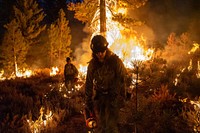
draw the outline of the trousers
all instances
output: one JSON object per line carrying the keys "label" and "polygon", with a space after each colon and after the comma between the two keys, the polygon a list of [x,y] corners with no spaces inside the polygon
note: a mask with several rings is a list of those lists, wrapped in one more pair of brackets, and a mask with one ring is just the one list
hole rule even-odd
{"label": "trousers", "polygon": [[97,125],[98,125],[97,129],[97,133],[119,133],[118,128],[118,127],[119,109],[117,101],[118,100],[114,98],[109,96],[109,94],[98,95],[98,99],[95,100],[95,112],[97,119]]}

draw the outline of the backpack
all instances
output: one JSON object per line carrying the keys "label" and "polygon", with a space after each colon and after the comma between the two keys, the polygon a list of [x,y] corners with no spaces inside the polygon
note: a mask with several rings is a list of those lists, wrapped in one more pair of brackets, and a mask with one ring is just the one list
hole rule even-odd
{"label": "backpack", "polygon": [[65,75],[76,75],[77,71],[75,66],[72,64],[66,64],[65,67]]}

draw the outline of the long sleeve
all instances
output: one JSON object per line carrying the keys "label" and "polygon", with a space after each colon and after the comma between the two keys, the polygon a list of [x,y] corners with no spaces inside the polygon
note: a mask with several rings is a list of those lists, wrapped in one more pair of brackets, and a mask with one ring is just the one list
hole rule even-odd
{"label": "long sleeve", "polygon": [[65,63],[64,70],[64,79],[66,79],[66,65]]}
{"label": "long sleeve", "polygon": [[78,70],[75,65],[73,65],[74,73],[75,77],[77,77],[79,72],[78,71]]}
{"label": "long sleeve", "polygon": [[127,71],[123,63],[120,59],[118,59],[117,64],[117,73],[116,71],[117,75],[118,79],[119,77],[119,82],[120,92],[121,96],[126,97],[126,87],[125,89],[126,84],[124,83],[126,83],[126,79]]}
{"label": "long sleeve", "polygon": [[93,64],[89,64],[88,67],[86,79],[85,88],[85,93],[86,103],[86,107],[91,111],[93,111],[93,99],[92,101],[93,93],[93,75],[92,68],[93,70],[92,65]]}

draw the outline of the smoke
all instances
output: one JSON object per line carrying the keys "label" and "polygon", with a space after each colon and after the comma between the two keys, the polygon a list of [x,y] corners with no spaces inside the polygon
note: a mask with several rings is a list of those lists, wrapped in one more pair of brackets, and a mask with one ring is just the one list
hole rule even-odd
{"label": "smoke", "polygon": [[75,64],[79,69],[80,65],[85,66],[87,66],[87,64],[90,60],[92,57],[92,52],[90,48],[90,43],[91,37],[89,35],[93,34],[89,32],[91,32],[87,25],[81,25],[83,26],[82,29],[82,39],[81,41],[74,50],[73,55],[75,58],[74,64]]}
{"label": "smoke", "polygon": [[152,31],[152,33],[154,33],[155,38],[151,38],[149,39],[154,39],[160,42],[166,42],[168,35],[173,32],[179,35],[185,32],[193,33],[192,34],[192,35],[195,40],[193,41],[200,41],[198,37],[197,36],[200,32],[199,26],[200,22],[200,16],[199,18],[200,10],[200,1],[196,0],[176,0],[178,1],[172,0],[148,0],[148,2],[144,6],[137,9],[133,10],[129,13],[132,17],[142,21],[145,22],[145,27],[147,27],[152,30],[149,30],[144,30],[144,33],[149,34],[148,31]]}
{"label": "smoke", "polygon": [[90,49],[90,38],[85,38],[81,44],[81,46],[77,48],[76,49],[74,53],[75,58],[76,60],[75,59],[75,64],[76,66],[82,64],[80,65],[86,66],[89,61],[90,61],[92,53]]}
{"label": "smoke", "polygon": [[198,28],[200,24],[200,18],[198,17],[196,18],[195,18],[190,22],[189,29],[189,33],[193,34],[192,35],[192,39],[196,42],[200,43],[200,36],[199,38],[200,34],[200,28]]}
{"label": "smoke", "polygon": [[[177,34],[178,36],[182,34],[183,33],[187,32],[191,33],[192,37],[193,40],[197,42],[200,41],[199,35],[200,33],[200,29],[198,28],[200,23],[200,16],[199,18],[200,10],[200,1],[196,0],[176,0],[178,1],[172,0],[148,0],[148,2],[144,6],[137,9],[131,10],[129,11],[128,15],[129,15],[133,18],[141,21],[145,24],[141,26],[136,26],[132,28],[140,35],[143,35],[148,42],[158,41],[159,42],[163,44],[166,44],[168,36],[173,32]],[[84,36],[82,41],[78,44],[73,55],[75,58],[75,64],[80,65],[78,64],[87,65],[87,63],[91,58],[91,51],[89,46],[90,44],[90,37]],[[74,37],[78,39],[79,39],[79,35],[75,35],[79,32],[75,32]],[[88,31],[85,32],[88,34]]]}
{"label": "smoke", "polygon": [[151,28],[147,25],[142,25],[144,26],[135,27],[134,30],[136,30],[138,35],[143,35],[141,36],[146,37],[144,38],[150,41],[155,40],[155,34],[152,28]]}
{"label": "smoke", "polygon": [[183,66],[187,66],[189,64],[190,56],[188,53],[189,49],[183,46],[174,45],[173,47],[167,45],[165,48],[165,49],[162,53],[162,58],[166,60],[168,64],[169,65],[176,64],[180,66],[182,65]]}

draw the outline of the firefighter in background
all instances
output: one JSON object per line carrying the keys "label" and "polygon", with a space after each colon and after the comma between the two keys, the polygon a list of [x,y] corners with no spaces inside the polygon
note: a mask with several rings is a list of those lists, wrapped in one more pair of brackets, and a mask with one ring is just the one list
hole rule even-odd
{"label": "firefighter in background", "polygon": [[[92,38],[90,47],[93,53],[92,54],[92,58],[89,63],[87,71],[85,87],[86,105],[86,110],[90,113],[86,116],[93,117],[97,120],[97,132],[100,133],[118,133],[118,115],[120,107],[120,104],[124,104],[122,102],[125,97],[126,93],[125,90],[125,86],[126,68],[125,68],[123,63],[117,55],[112,52],[107,48],[108,44],[106,38],[101,35],[97,35]],[[89,122],[90,118],[86,118],[86,126]]]}
{"label": "firefighter in background", "polygon": [[64,71],[65,85],[67,88],[67,89],[71,89],[76,81],[78,76],[78,71],[74,64],[71,63],[71,61],[70,57],[67,57],[66,60],[67,63],[65,64]]}

